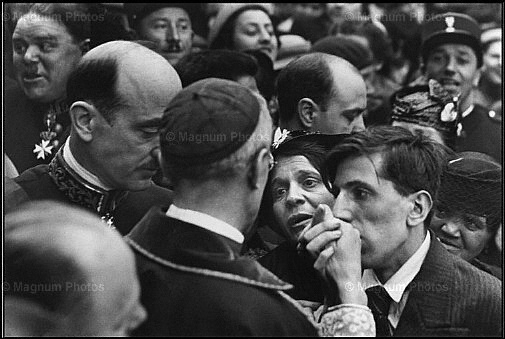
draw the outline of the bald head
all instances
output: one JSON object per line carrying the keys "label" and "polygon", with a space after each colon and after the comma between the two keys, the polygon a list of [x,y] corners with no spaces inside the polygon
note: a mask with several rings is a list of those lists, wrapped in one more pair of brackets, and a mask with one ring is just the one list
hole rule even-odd
{"label": "bald head", "polygon": [[158,169],[159,136],[158,131],[163,113],[169,102],[182,88],[181,82],[175,70],[163,57],[147,48],[136,43],[125,41],[113,41],[98,46],[87,53],[69,79],[67,91],[71,105],[70,112],[72,127],[69,144],[71,151],[77,162],[98,178],[103,188],[127,190],[144,190],[152,185],[151,179]]}
{"label": "bald head", "polygon": [[[278,100],[280,111],[280,128],[299,129],[332,133],[342,133],[364,128],[361,113],[366,109],[366,85],[358,70],[354,66],[344,59],[336,56],[324,53],[311,53],[302,56],[290,63],[280,72],[277,83]],[[329,117],[327,113],[342,115],[344,119],[338,121]],[[327,121],[335,121],[329,126],[325,126]],[[355,104],[350,103],[355,100]]]}
{"label": "bald head", "polygon": [[139,307],[138,300],[139,290],[133,254],[117,232],[110,229],[96,216],[84,210],[53,202],[41,201],[25,205],[22,209],[5,216],[5,277],[11,286],[24,286],[23,288],[11,289],[5,294],[32,302],[53,317],[59,318],[62,328],[52,328],[61,335],[110,335],[115,332],[110,327],[121,321],[120,316],[132,307],[132,303]]}
{"label": "bald head", "polygon": [[156,88],[160,96],[170,99],[183,88],[180,79],[174,68],[159,54],[139,44],[128,41],[111,41],[98,46],[89,51],[82,59],[76,70],[71,76],[67,86],[69,104],[79,101],[89,101],[99,108],[106,119],[111,120],[113,111],[121,104],[128,104],[129,100],[144,102],[158,98],[149,98],[148,90]]}

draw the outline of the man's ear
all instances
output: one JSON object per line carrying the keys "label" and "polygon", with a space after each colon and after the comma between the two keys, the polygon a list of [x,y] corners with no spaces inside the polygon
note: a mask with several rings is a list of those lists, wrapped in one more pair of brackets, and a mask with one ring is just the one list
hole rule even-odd
{"label": "man's ear", "polygon": [[78,136],[85,142],[90,142],[93,138],[93,132],[97,125],[97,119],[101,116],[97,110],[93,105],[88,103],[84,101],[76,101],[71,105],[69,112],[73,128]]}
{"label": "man's ear", "polygon": [[310,130],[313,125],[314,119],[319,110],[319,106],[310,98],[302,98],[298,103],[297,111],[300,122],[304,129]]}
{"label": "man's ear", "polygon": [[262,148],[259,152],[257,156],[253,159],[247,175],[248,186],[252,189],[256,189],[263,188],[268,176],[269,169],[268,163],[270,160],[269,150],[266,148]]}
{"label": "man's ear", "polygon": [[418,225],[423,224],[427,217],[433,206],[433,201],[431,196],[426,190],[421,190],[410,195],[409,199],[411,200],[411,207],[408,213],[407,218],[407,225],[413,227]]}

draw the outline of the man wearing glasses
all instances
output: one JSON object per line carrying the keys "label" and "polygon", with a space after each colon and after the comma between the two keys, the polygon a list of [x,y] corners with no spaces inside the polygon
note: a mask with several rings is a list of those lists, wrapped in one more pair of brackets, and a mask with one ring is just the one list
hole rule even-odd
{"label": "man wearing glasses", "polygon": [[263,192],[273,160],[270,151],[272,124],[265,100],[245,87],[229,80],[210,78],[192,83],[173,99],[165,111],[161,127],[161,166],[174,184],[174,202],[167,211],[153,208],[126,238],[136,253],[142,292],[142,301],[149,315],[148,320],[134,335],[151,336],[266,336],[317,335],[316,329],[282,291],[291,287],[256,262],[239,256],[245,235],[250,232],[259,209]]}

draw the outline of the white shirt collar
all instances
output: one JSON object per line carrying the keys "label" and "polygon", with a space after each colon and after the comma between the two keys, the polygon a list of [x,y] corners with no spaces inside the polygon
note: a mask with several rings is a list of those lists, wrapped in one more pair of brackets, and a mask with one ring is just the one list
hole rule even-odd
{"label": "white shirt collar", "polygon": [[[383,286],[393,300],[397,303],[399,303],[406,288],[418,273],[428,252],[430,245],[430,239],[431,237],[428,231],[425,239],[422,244],[418,249],[400,268]],[[362,282],[365,289],[373,286],[382,285],[372,269],[365,269],[363,275]]]}
{"label": "white shirt collar", "polygon": [[66,141],[63,147],[63,158],[70,168],[76,172],[79,176],[88,182],[106,191],[112,190],[112,188],[106,185],[96,176],[87,170],[81,165],[77,161],[74,157],[70,149],[69,142],[70,144],[70,135]]}
{"label": "white shirt collar", "polygon": [[173,204],[169,208],[166,213],[167,216],[184,222],[192,224],[230,239],[240,244],[242,244],[244,240],[243,234],[238,230],[229,224],[223,221],[204,213],[192,210],[179,208]]}

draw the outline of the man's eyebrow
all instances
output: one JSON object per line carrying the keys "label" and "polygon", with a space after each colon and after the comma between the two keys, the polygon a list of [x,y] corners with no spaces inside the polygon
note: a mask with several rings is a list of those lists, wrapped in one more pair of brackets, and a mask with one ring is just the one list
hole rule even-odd
{"label": "man's eyebrow", "polygon": [[[351,181],[346,182],[340,187],[343,188],[352,188],[357,186],[361,186],[370,190],[375,191],[375,190],[372,186],[365,182],[360,180],[353,180]],[[337,186],[334,181],[334,186]]]}

